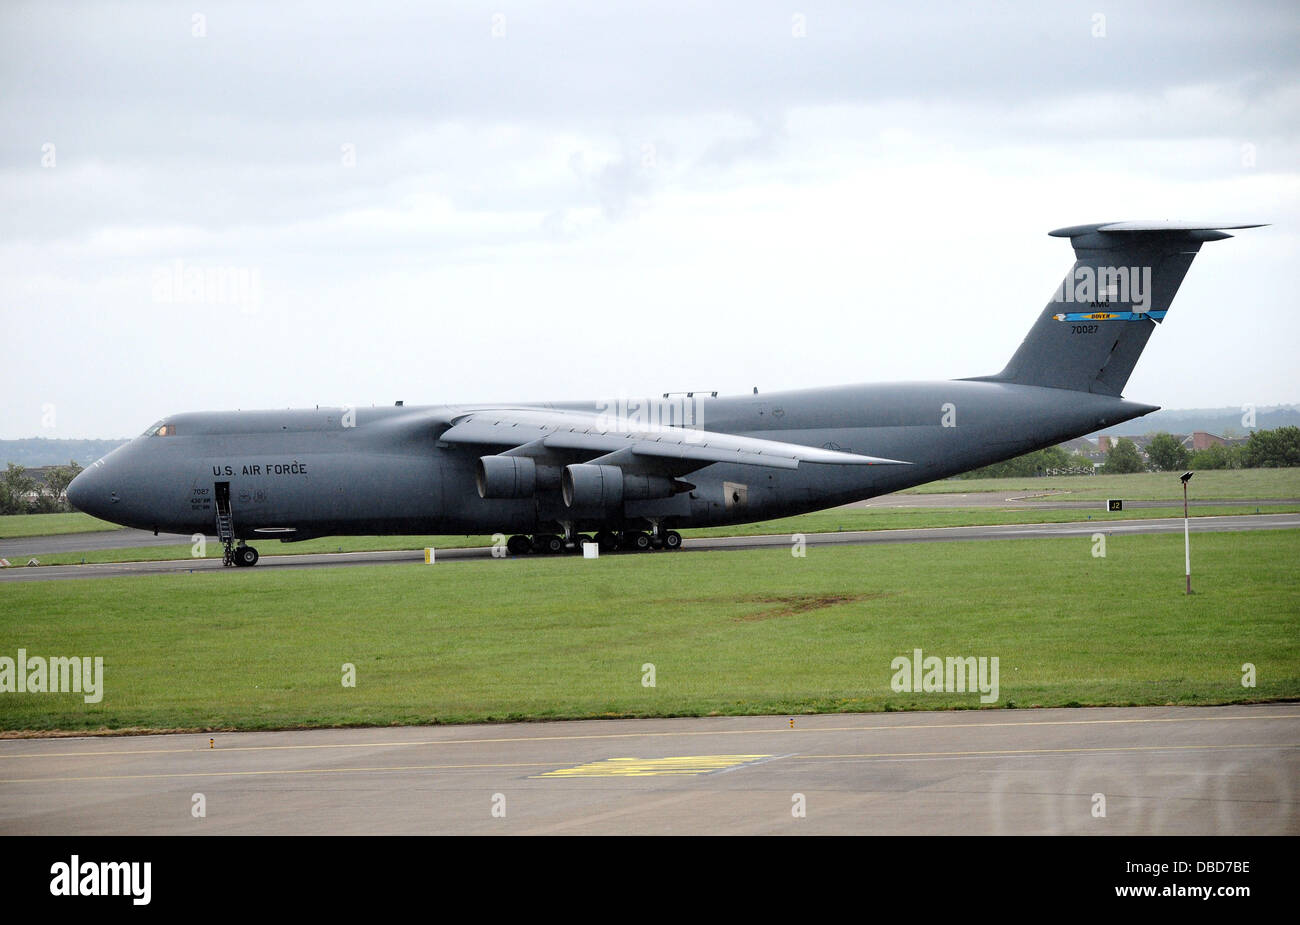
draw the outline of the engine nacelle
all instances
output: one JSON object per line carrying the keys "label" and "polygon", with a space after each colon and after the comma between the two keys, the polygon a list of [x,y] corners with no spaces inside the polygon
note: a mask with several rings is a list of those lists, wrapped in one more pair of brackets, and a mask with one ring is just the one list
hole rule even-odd
{"label": "engine nacelle", "polygon": [[479,458],[476,469],[476,482],[480,497],[486,499],[514,499],[533,497],[537,488],[537,468],[533,459],[519,456],[486,456]]}
{"label": "engine nacelle", "polygon": [[572,508],[607,508],[622,504],[624,489],[624,474],[618,466],[575,464],[565,467],[562,479],[562,492],[566,506]]}
{"label": "engine nacelle", "polygon": [[675,483],[669,477],[624,473],[624,500],[640,500],[666,498],[681,490],[678,486],[686,483]]}
{"label": "engine nacelle", "polygon": [[562,483],[563,495],[566,505],[571,508],[609,508],[630,500],[643,500],[671,497],[676,489],[673,479],[663,476],[626,473],[619,467],[593,464],[574,464],[564,468]]}

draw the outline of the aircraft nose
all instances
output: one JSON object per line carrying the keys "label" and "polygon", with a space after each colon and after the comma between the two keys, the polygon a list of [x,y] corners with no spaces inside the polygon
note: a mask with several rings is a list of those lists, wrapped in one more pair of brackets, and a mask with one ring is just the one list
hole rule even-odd
{"label": "aircraft nose", "polygon": [[84,507],[88,494],[86,483],[88,470],[83,470],[70,482],[66,490],[67,501],[78,510],[85,511]]}
{"label": "aircraft nose", "polygon": [[102,519],[109,519],[107,510],[113,502],[102,474],[102,466],[93,466],[84,470],[73,479],[66,491],[67,500],[75,509]]}

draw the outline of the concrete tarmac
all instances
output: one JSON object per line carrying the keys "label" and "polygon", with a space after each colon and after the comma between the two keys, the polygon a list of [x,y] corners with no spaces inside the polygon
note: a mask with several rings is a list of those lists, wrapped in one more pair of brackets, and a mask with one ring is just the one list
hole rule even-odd
{"label": "concrete tarmac", "polygon": [[[1034,537],[1085,537],[1099,532],[1108,535],[1180,533],[1184,530],[1181,517],[1150,520],[1112,520],[1055,524],[1029,524],[885,530],[806,534],[808,546],[1019,539]],[[221,560],[212,558],[57,566],[0,568],[0,583],[14,581],[35,581],[156,574],[179,574],[223,569]],[[259,550],[263,553],[256,569],[304,568],[423,562],[423,550],[405,550],[302,555],[268,555],[272,543],[260,543]],[[1300,528],[1299,514],[1236,515],[1191,518],[1190,528],[1193,533],[1227,531],[1275,530]],[[682,550],[690,552],[742,549],[790,547],[791,537],[785,534],[685,539]],[[443,563],[492,557],[490,547],[436,550],[436,562]],[[672,553],[661,552],[616,553],[612,555],[664,555]]]}
{"label": "concrete tarmac", "polygon": [[0,740],[0,834],[806,834],[1300,834],[1300,703],[1237,706],[1008,710],[794,716],[732,717],[232,733],[185,735]]}

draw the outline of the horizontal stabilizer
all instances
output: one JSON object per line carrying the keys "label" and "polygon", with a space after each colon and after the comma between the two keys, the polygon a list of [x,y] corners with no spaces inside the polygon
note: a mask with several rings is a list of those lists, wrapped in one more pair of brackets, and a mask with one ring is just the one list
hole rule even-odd
{"label": "horizontal stabilizer", "polygon": [[1232,236],[1220,232],[1227,230],[1239,230],[1265,226],[1262,224],[1224,223],[1166,220],[1147,220],[1089,224],[1061,228],[1048,232],[1050,236],[1074,238],[1097,232],[1109,234],[1153,234],[1160,233],[1185,235],[1199,241],[1218,240]]}

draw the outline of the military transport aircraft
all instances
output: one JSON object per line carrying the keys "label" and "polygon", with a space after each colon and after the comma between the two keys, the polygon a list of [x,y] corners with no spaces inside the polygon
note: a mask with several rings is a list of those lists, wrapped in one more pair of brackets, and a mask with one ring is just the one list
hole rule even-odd
{"label": "military transport aircraft", "polygon": [[167,417],[77,475],[67,496],[78,509],[114,523],[169,533],[216,535],[224,545],[227,564],[251,566],[259,559],[251,539],[299,540],[330,535],[510,534],[509,553],[560,552],[594,541],[603,549],[679,549],[679,528],[744,523],[813,511],[880,495],[1043,448],[1157,410],[1120,397],[1138,357],[1168,307],[1202,243],[1230,237],[1221,230],[1260,226],[1181,222],[1124,222],[1072,226],[1050,234],[1071,239],[1077,261],[1003,371],[961,380],[855,385],[729,397],[694,392],[642,401],[570,402],[188,413]]}

